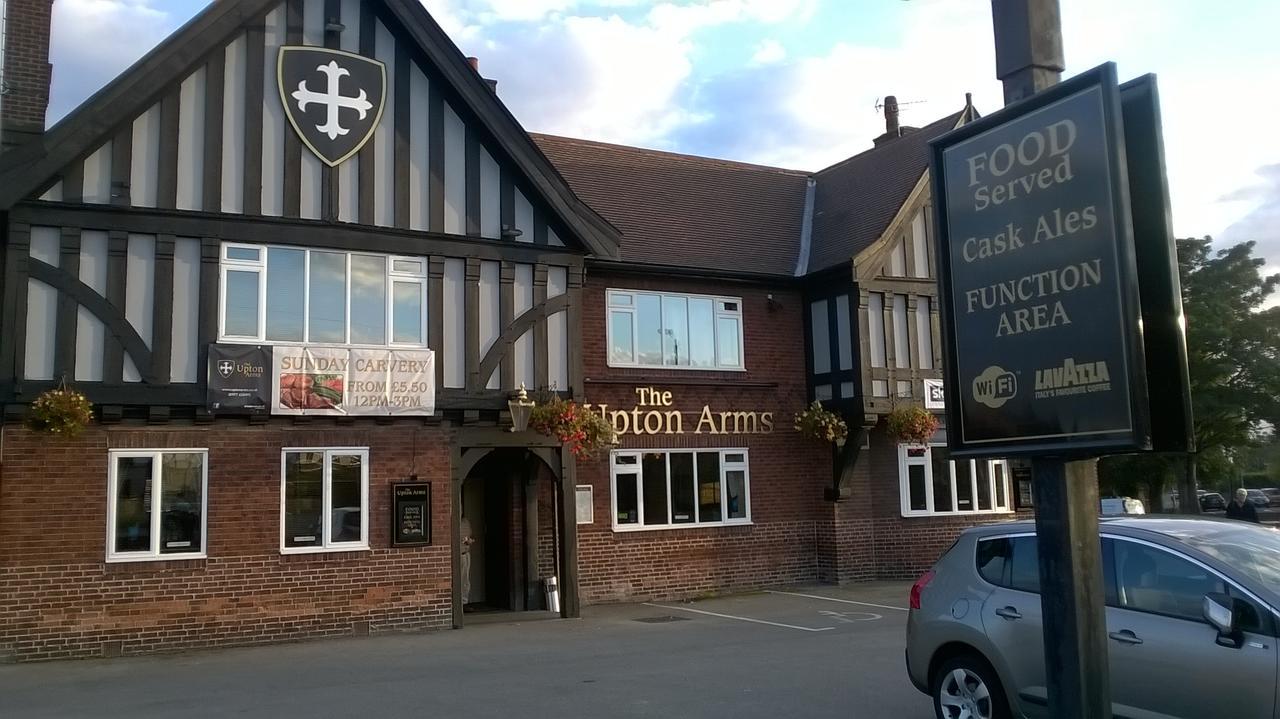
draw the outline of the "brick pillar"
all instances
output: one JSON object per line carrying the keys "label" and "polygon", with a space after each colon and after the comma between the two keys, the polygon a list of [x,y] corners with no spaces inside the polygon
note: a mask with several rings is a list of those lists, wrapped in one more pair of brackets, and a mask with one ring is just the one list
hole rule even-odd
{"label": "brick pillar", "polygon": [[873,534],[875,505],[873,501],[874,489],[870,468],[871,459],[869,450],[861,450],[858,456],[852,474],[846,478],[848,494],[838,502],[826,502],[822,509],[816,526],[818,579],[825,583],[840,584],[875,579],[875,543]]}
{"label": "brick pillar", "polygon": [[23,143],[44,133],[49,96],[52,69],[49,60],[49,41],[53,0],[7,0],[7,17],[5,25],[5,59],[3,73],[5,93],[0,102],[0,128],[5,147]]}

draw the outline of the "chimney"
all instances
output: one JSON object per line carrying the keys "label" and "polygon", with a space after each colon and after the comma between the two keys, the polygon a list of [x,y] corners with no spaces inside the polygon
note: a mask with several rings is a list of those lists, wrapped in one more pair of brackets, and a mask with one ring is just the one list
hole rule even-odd
{"label": "chimney", "polygon": [[0,41],[3,45],[3,63],[0,70],[0,147],[8,148],[41,136],[44,132],[51,80],[51,66],[49,62],[49,43],[53,0],[0,0],[0,8],[4,8],[3,31]]}
{"label": "chimney", "polygon": [[[479,58],[472,56],[466,58],[468,63],[474,71],[478,74],[480,73],[479,66]],[[496,95],[497,93],[497,80],[485,78],[481,77],[482,80],[486,83],[491,91]]]}
{"label": "chimney", "polygon": [[886,135],[892,137],[896,137],[900,136],[899,116],[899,108],[896,96],[890,95],[885,98],[884,105],[886,128]]}

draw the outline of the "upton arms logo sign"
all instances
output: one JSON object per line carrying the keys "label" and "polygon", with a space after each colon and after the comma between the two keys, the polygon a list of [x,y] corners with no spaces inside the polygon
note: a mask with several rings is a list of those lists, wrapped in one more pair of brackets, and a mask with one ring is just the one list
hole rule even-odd
{"label": "upton arms logo sign", "polygon": [[684,412],[674,407],[673,392],[650,387],[635,388],[638,403],[631,410],[611,410],[607,404],[583,406],[590,411],[597,411],[612,424],[617,434],[652,435],[701,434],[720,435],[771,434],[774,430],[774,413],[753,411],[713,411],[710,405],[704,405],[699,412],[689,414],[694,415],[686,425]]}
{"label": "upton arms logo sign", "polygon": [[280,49],[278,60],[278,86],[280,97],[291,125],[306,146],[330,167],[337,166],[356,154],[373,135],[381,120],[385,104],[387,83],[385,66],[378,61],[342,51],[315,47],[285,46]]}

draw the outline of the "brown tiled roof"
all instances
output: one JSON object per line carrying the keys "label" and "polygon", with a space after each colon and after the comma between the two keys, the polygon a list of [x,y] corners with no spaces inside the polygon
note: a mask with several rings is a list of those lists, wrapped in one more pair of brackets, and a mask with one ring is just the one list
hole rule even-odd
{"label": "brown tiled roof", "polygon": [[929,162],[929,141],[954,128],[962,115],[962,111],[847,159],[817,173],[817,189],[813,226],[812,248],[808,271],[814,272],[845,263],[879,239],[927,169]]}
{"label": "brown tiled roof", "polygon": [[809,173],[749,164],[534,133],[532,137],[581,198],[622,232],[621,257],[623,262],[793,277],[796,268]]}

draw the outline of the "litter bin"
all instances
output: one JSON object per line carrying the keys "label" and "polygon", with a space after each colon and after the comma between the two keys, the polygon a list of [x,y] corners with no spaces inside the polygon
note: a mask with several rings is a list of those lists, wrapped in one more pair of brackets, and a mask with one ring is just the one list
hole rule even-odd
{"label": "litter bin", "polygon": [[554,575],[544,579],[545,584],[546,604],[549,611],[556,612],[560,612],[560,604],[557,579]]}

